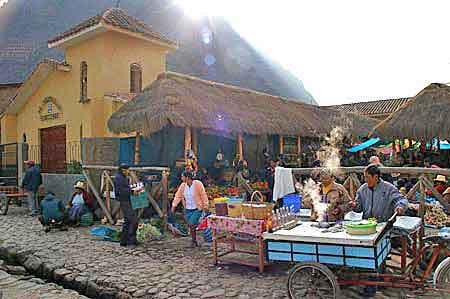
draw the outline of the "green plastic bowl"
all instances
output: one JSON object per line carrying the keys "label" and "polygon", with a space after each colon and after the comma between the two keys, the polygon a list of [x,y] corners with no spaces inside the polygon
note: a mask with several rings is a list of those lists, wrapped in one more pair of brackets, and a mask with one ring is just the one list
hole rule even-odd
{"label": "green plastic bowl", "polygon": [[348,234],[355,235],[368,235],[376,233],[376,229],[377,225],[376,223],[370,223],[366,224],[356,223],[347,223],[349,224],[345,224],[345,229]]}

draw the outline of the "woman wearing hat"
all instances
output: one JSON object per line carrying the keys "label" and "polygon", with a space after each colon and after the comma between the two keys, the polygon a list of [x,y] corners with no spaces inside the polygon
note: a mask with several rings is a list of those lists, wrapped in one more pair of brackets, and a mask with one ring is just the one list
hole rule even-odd
{"label": "woman wearing hat", "polygon": [[[434,188],[442,195],[447,188],[447,181],[445,176],[443,175],[437,175],[437,176],[434,180]],[[427,195],[432,196],[434,196],[431,190],[427,190]]]}
{"label": "woman wearing hat", "polygon": [[82,215],[89,211],[87,210],[93,208],[93,203],[92,198],[86,190],[85,183],[79,180],[74,186],[75,190],[69,202],[69,219],[73,224],[78,223]]}

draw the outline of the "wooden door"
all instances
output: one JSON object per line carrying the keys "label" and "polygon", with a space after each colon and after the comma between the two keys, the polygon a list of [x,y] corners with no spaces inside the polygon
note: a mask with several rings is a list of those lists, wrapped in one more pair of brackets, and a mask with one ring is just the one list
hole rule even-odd
{"label": "wooden door", "polygon": [[41,171],[48,173],[64,173],[66,170],[66,126],[58,126],[40,130],[41,152]]}

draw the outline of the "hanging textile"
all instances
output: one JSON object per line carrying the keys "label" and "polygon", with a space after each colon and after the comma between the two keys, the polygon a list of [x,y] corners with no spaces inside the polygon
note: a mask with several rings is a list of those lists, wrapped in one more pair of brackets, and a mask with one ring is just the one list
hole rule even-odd
{"label": "hanging textile", "polygon": [[348,152],[354,153],[372,146],[379,142],[380,140],[380,138],[372,138],[368,140],[351,148],[348,149]]}

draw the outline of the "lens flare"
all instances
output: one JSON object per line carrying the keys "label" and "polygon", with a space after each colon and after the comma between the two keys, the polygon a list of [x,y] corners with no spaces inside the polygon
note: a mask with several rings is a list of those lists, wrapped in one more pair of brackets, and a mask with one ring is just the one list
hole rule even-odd
{"label": "lens flare", "polygon": [[220,15],[220,2],[223,6],[223,1],[213,0],[178,0],[174,3],[182,8],[186,15],[194,19],[198,19],[207,16],[215,16]]}

